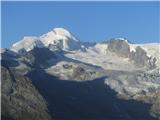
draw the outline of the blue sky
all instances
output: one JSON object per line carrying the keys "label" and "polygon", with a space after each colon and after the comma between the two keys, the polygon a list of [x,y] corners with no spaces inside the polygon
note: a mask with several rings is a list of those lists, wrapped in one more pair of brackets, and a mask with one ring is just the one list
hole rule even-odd
{"label": "blue sky", "polygon": [[160,7],[158,2],[97,2],[31,2],[2,2],[2,47],[8,47],[15,42],[22,39],[25,36],[39,36],[51,30],[56,27],[63,27],[67,29],[72,33],[79,39],[82,41],[90,41],[92,42],[105,40],[110,39],[116,37],[125,37],[130,41],[134,43],[138,43],[159,42],[160,38],[159,39],[160,30],[159,32],[160,25],[159,21],[160,11],[159,7]]}

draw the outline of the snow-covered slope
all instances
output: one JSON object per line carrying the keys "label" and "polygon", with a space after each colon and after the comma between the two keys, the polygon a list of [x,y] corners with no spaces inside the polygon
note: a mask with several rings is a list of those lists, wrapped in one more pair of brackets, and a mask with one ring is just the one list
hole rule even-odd
{"label": "snow-covered slope", "polygon": [[[129,59],[127,58],[120,57],[113,53],[107,50],[104,44],[101,46],[101,45],[97,45],[96,46],[92,48],[92,47],[86,50],[86,52],[78,51],[72,54],[73,53],[70,53],[66,54],[67,57],[81,61],[87,63],[95,65],[103,68],[104,69],[121,70],[126,70],[128,71],[136,69],[136,66],[134,64],[130,63]],[[100,46],[102,47],[101,48],[103,49],[100,49]],[[139,69],[138,67],[137,69]]]}
{"label": "snow-covered slope", "polygon": [[[102,42],[95,44],[89,46],[84,43],[84,44],[74,37],[70,32],[63,28],[55,28],[49,32],[38,37],[25,37],[20,41],[12,45],[11,48],[14,52],[23,53],[21,52],[27,51],[27,52],[31,50],[35,47],[41,48],[44,47],[51,49],[49,50],[54,50],[61,49],[67,51],[73,51],[75,52],[65,55],[68,57],[92,64],[100,66],[105,69],[117,69],[115,70],[121,69],[126,70],[139,69],[139,67],[135,66],[132,61],[133,61],[139,64],[145,64],[141,66],[143,66],[149,64],[151,64],[147,62],[150,60],[153,61],[154,56],[155,57],[157,66],[160,66],[160,59],[159,61],[160,56],[159,51],[160,53],[160,44],[130,44],[126,38],[116,38],[109,40],[111,41]],[[142,55],[143,58],[139,59]],[[136,47],[140,46],[140,48]],[[144,63],[142,60],[143,59]]]}
{"label": "snow-covered slope", "polygon": [[[160,65],[159,59],[160,57],[160,53],[159,48],[160,50],[160,44],[149,44],[145,45],[141,44],[129,44],[125,39],[125,41],[129,46],[130,51],[128,51],[129,53],[128,57],[124,57],[119,54],[120,53],[110,51],[108,48],[109,44],[107,42],[99,43],[98,43],[94,46],[87,48],[85,52],[81,51],[79,51],[72,53],[66,54],[66,56],[71,58],[74,59],[82,61],[87,63],[96,65],[102,67],[103,69],[118,70],[130,71],[143,69],[143,67],[140,67],[134,64],[135,62],[140,61],[140,65],[146,59],[146,61],[150,60],[150,57],[154,58],[155,56],[156,60],[156,64],[158,68]],[[146,57],[144,53],[145,58],[141,58],[143,59],[143,61],[138,59],[139,57],[135,58],[139,60],[137,60],[134,62],[130,57],[130,55],[132,51],[136,51],[136,47],[139,46],[145,51],[146,51]],[[137,54],[140,54],[140,52],[137,52]],[[142,56],[144,55],[140,55],[138,56]],[[150,56],[148,57],[147,59],[147,56]],[[150,62],[146,63],[149,64],[149,63]],[[122,48],[124,48],[123,46]],[[116,50],[116,47],[115,48]]]}
{"label": "snow-covered slope", "polygon": [[35,47],[40,47],[38,48],[45,47],[51,47],[55,49],[71,50],[75,50],[80,49],[81,45],[80,41],[75,38],[70,32],[63,28],[56,28],[51,31],[38,37],[30,36],[25,37],[20,41],[19,41],[12,45],[10,49],[16,52],[20,52],[19,53],[25,50],[25,51],[29,51],[33,49]]}
{"label": "snow-covered slope", "polygon": [[41,41],[40,41],[38,37],[32,36],[29,36],[25,37],[20,41],[17,42],[12,45],[10,49],[14,51],[15,52],[19,52],[20,54],[23,50],[28,51],[32,50],[34,47],[43,47],[43,45]]}

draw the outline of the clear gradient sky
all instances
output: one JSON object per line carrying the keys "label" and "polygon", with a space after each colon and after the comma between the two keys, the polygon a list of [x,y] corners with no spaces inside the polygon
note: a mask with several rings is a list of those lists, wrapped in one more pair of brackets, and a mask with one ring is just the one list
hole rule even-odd
{"label": "clear gradient sky", "polygon": [[159,32],[160,24],[159,22],[160,18],[160,3],[156,2],[2,2],[2,47],[9,47],[15,42],[22,39],[25,36],[35,36],[33,35],[39,36],[51,30],[56,27],[63,27],[67,29],[71,32],[78,38],[82,41],[90,41],[92,42],[105,40],[110,39],[116,37],[125,37],[130,41],[134,43],[138,43],[159,42],[160,38],[159,39],[160,31]]}

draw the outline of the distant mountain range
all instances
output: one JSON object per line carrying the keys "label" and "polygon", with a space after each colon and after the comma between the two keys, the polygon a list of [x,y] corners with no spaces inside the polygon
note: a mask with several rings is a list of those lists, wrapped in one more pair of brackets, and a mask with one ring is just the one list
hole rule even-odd
{"label": "distant mountain range", "polygon": [[51,31],[40,36],[33,36],[25,37],[11,46],[10,48],[1,48],[1,63],[2,85],[2,120],[12,119],[15,120],[160,120],[160,43],[138,44],[131,43],[125,38],[116,38],[102,42],[95,43],[83,42],[79,40],[72,34],[64,28],[56,28]]}

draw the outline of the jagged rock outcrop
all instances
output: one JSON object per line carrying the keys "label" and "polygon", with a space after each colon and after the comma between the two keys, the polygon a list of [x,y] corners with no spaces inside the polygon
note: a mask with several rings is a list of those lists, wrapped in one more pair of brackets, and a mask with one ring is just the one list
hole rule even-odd
{"label": "jagged rock outcrop", "polygon": [[136,49],[135,53],[133,50],[130,54],[130,59],[133,60],[136,65],[141,66],[141,67],[146,66],[150,68],[155,68],[156,64],[155,65],[156,61],[156,58],[154,57],[149,57],[147,56],[147,52],[139,46],[137,47],[136,47],[135,51]]}
{"label": "jagged rock outcrop", "polygon": [[69,80],[83,81],[88,80],[92,80],[96,78],[101,77],[103,74],[98,71],[95,71],[97,70],[93,67],[90,67],[86,65],[78,63],[63,61],[59,62],[58,61],[57,65],[52,66],[47,69],[46,68],[46,72],[50,74],[51,75],[59,77],[60,79]]}
{"label": "jagged rock outcrop", "polygon": [[127,40],[115,39],[117,40],[112,40],[108,42],[108,50],[116,54],[121,57],[129,58],[132,61],[139,67],[147,67],[152,69],[156,67],[156,58],[151,56],[149,57],[147,54],[147,53],[142,47],[138,46],[135,48],[135,51],[131,51],[130,49],[130,45],[128,44]]}
{"label": "jagged rock outcrop", "polygon": [[100,76],[100,73],[99,73],[94,70],[88,70],[90,71],[84,70],[86,69],[80,66],[78,66],[74,68],[73,71],[73,77],[72,75],[73,79],[78,80],[91,80],[97,77],[98,76]]}
{"label": "jagged rock outcrop", "polygon": [[7,49],[6,48],[3,52],[2,54],[1,52],[1,65],[5,66],[5,67],[9,66],[12,71],[14,71],[14,73],[24,75],[31,70],[30,66],[26,63],[28,62],[26,58],[14,52]]}
{"label": "jagged rock outcrop", "polygon": [[2,66],[1,68],[2,80],[2,89],[1,103],[2,111],[1,111],[3,116],[9,117],[15,120],[50,120],[51,118],[51,117],[48,113],[47,104],[43,97],[40,94],[33,85],[31,81],[28,78],[18,74],[18,75],[8,68]]}
{"label": "jagged rock outcrop", "polygon": [[110,50],[110,51],[115,53],[120,56],[125,57],[129,57],[130,52],[130,48],[126,40],[118,40],[120,39],[114,40],[114,39],[108,42],[108,50]]}

